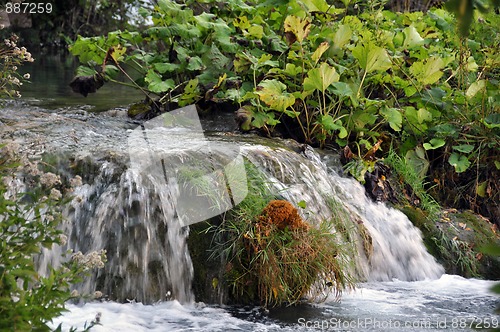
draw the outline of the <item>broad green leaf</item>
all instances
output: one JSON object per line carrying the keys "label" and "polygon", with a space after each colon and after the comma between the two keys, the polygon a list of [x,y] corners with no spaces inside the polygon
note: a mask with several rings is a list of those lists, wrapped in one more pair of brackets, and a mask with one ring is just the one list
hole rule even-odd
{"label": "broad green leaf", "polygon": [[325,1],[327,0],[302,0],[301,2],[306,6],[310,13],[311,12],[327,12],[330,7],[330,5]]}
{"label": "broad green leaf", "polygon": [[475,146],[473,145],[469,145],[465,144],[463,145],[453,146],[452,148],[456,151],[468,154],[469,153],[470,153],[474,150]]}
{"label": "broad green leaf", "polygon": [[179,68],[179,66],[178,64],[166,63],[161,63],[157,62],[159,63],[154,63],[153,67],[154,65],[155,70],[161,74],[163,74],[167,72],[172,72]]}
{"label": "broad green leaf", "polygon": [[444,62],[440,57],[434,56],[427,59],[420,61],[414,62],[409,69],[410,73],[417,79],[417,81],[423,85],[427,85],[435,83],[440,79],[443,74],[442,70],[444,67]]}
{"label": "broad green leaf", "polygon": [[498,170],[500,170],[500,162],[495,160],[494,162],[495,166],[497,169]]}
{"label": "broad green leaf", "polygon": [[484,80],[478,80],[470,85],[466,92],[466,97],[469,99],[473,98],[476,94],[482,91],[484,93],[486,90],[486,81]]}
{"label": "broad green leaf", "polygon": [[500,113],[491,113],[493,114],[489,114],[483,121],[483,122],[485,125],[487,127],[491,129],[496,128],[500,128]]}
{"label": "broad green leaf", "polygon": [[409,150],[406,154],[405,157],[406,164],[411,167],[412,167],[416,174],[422,179],[425,177],[429,167],[429,162],[425,155],[425,150],[421,147],[417,147],[413,150]]}
{"label": "broad green leaf", "polygon": [[271,126],[275,125],[279,123],[279,120],[274,119],[274,113],[272,112],[264,113],[266,112],[255,112],[253,115],[253,120],[251,124],[255,127],[257,128],[261,128],[266,125],[271,125]]}
{"label": "broad green leaf", "polygon": [[303,71],[301,66],[297,66],[291,63],[287,63],[285,67],[284,73],[292,77],[294,77],[303,72],[301,71]]}
{"label": "broad green leaf", "polygon": [[335,121],[331,115],[327,114],[327,115],[320,117],[318,123],[321,124],[324,129],[330,132],[334,131],[339,130],[338,138],[345,138],[347,135],[347,131],[340,120]]}
{"label": "broad green leaf", "polygon": [[356,96],[356,88],[351,84],[350,84],[343,82],[334,82],[333,84],[332,82],[333,89],[333,93],[338,96],[342,98],[343,97],[349,97],[351,101],[353,106],[356,107],[359,105],[359,101],[357,97]]}
{"label": "broad green leaf", "polygon": [[392,129],[396,131],[400,131],[402,127],[402,117],[401,113],[398,109],[394,108],[382,108],[380,111],[381,114],[389,124]]}
{"label": "broad green leaf", "polygon": [[403,30],[405,37],[403,45],[403,48],[407,49],[411,49],[418,46],[422,46],[424,44],[424,40],[413,25],[411,25]]}
{"label": "broad green leaf", "polygon": [[342,49],[351,39],[352,35],[352,31],[349,25],[345,24],[344,25],[340,25],[334,36],[333,43],[333,47],[336,49]]}
{"label": "broad green leaf", "polygon": [[351,119],[354,123],[356,128],[361,130],[365,130],[366,129],[366,125],[372,125],[376,122],[378,118],[375,114],[368,112],[364,110],[358,110],[353,113]]}
{"label": "broad green leaf", "polygon": [[260,25],[253,25],[249,28],[248,28],[246,32],[244,32],[244,35],[247,37],[252,37],[255,39],[262,39],[264,32],[263,27]]}
{"label": "broad green leaf", "polygon": [[295,97],[287,92],[286,91],[286,85],[276,80],[264,80],[259,83],[256,93],[259,97],[261,101],[262,101],[272,109],[280,111],[284,111],[295,103]]}
{"label": "broad green leaf", "polygon": [[449,158],[448,161],[455,169],[456,173],[461,173],[467,170],[471,163],[470,162],[466,156],[458,154],[459,153],[452,153]]}
{"label": "broad green leaf", "polygon": [[175,87],[175,82],[171,79],[169,79],[165,81],[162,80],[161,76],[152,70],[149,70],[145,78],[145,80],[148,84],[148,90],[149,90],[155,93],[160,93],[165,92]]}
{"label": "broad green leaf", "polygon": [[372,42],[364,43],[359,42],[353,49],[352,52],[353,56],[359,61],[360,67],[368,73],[375,71],[385,71],[391,68],[392,63],[387,52],[384,48],[374,45]]}
{"label": "broad green leaf", "polygon": [[211,46],[210,51],[206,53],[202,56],[202,59],[205,64],[210,64],[210,68],[214,68],[220,70],[225,68],[232,61],[222,53],[219,49],[215,43],[214,42]]}
{"label": "broad green leaf", "polygon": [[423,146],[425,150],[431,150],[436,149],[445,145],[446,141],[442,139],[438,138],[432,138],[429,143],[424,143]]}
{"label": "broad green leaf", "polygon": [[303,19],[295,16],[290,15],[286,17],[284,24],[285,33],[287,34],[287,40],[289,45],[293,44],[297,40],[300,44],[306,38],[310,31],[311,26],[311,22],[307,18]]}
{"label": "broad green leaf", "polygon": [[428,122],[432,120],[432,113],[427,110],[428,109],[422,108],[417,111],[417,118],[420,124],[421,123],[428,121]]}
{"label": "broad green leaf", "polygon": [[324,53],[329,47],[329,43],[327,42],[322,42],[311,56],[312,59],[315,63],[316,64]]}
{"label": "broad green leaf", "polygon": [[197,56],[189,58],[189,63],[187,67],[187,69],[191,71],[195,71],[202,70],[206,68],[201,58]]}
{"label": "broad green leaf", "polygon": [[317,89],[323,92],[334,82],[338,82],[340,77],[335,68],[331,66],[324,61],[319,67],[313,69],[308,72],[308,76],[304,80],[303,87],[305,91],[313,91]]}
{"label": "broad green leaf", "polygon": [[88,66],[79,66],[76,70],[76,76],[92,76],[96,74],[97,72],[95,69],[87,67]]}

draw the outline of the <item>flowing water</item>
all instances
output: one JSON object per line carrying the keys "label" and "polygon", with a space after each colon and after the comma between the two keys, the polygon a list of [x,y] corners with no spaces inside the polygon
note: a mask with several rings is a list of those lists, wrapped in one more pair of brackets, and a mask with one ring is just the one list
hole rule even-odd
{"label": "flowing water", "polygon": [[[106,249],[108,254],[107,266],[78,286],[81,292],[101,291],[111,299],[126,303],[106,301],[67,306],[71,310],[53,323],[63,323],[66,329],[72,326],[82,327],[99,313],[101,326],[94,327],[96,331],[286,331],[326,330],[421,331],[430,329],[443,330],[470,330],[480,324],[499,325],[494,310],[498,300],[489,290],[493,282],[462,278],[443,274],[443,269],[425,249],[419,232],[403,214],[380,203],[374,203],[366,197],[363,187],[353,180],[340,176],[334,157],[299,147],[291,142],[209,132],[211,128],[202,122],[204,133],[165,126],[165,119],[153,125],[140,126],[127,120],[123,112],[92,114],[83,106],[67,106],[45,110],[42,103],[31,99],[26,102],[6,103],[1,113],[2,137],[16,140],[35,154],[47,153],[58,156],[61,174],[82,176],[82,184],[74,190],[75,197],[66,211],[67,221],[64,225],[70,249],[84,252]],[[312,223],[328,218],[341,211],[354,229],[352,243],[344,243],[347,253],[355,262],[354,272],[362,281],[354,292],[343,294],[341,303],[329,298],[323,303],[266,311],[259,308],[210,305],[195,302],[190,286],[194,270],[186,243],[189,232],[189,224],[224,211],[238,203],[240,198],[233,189],[228,197],[223,191],[218,196],[226,199],[214,213],[203,207],[204,201],[194,202],[203,213],[198,215],[182,204],[184,184],[164,175],[194,157],[204,161],[193,170],[207,175],[207,170],[224,169],[224,187],[237,188],[228,166],[240,156],[245,156],[265,174],[270,187],[294,204],[304,200],[307,208],[300,212]],[[57,264],[57,255],[46,253],[40,260],[41,270],[48,264]],[[159,169],[152,169],[144,161],[152,150]],[[207,183],[218,184],[215,171]],[[143,150],[131,150],[131,146],[143,147],[144,142],[150,144]],[[177,161],[165,166],[165,161]],[[171,140],[163,144],[161,138]]]}

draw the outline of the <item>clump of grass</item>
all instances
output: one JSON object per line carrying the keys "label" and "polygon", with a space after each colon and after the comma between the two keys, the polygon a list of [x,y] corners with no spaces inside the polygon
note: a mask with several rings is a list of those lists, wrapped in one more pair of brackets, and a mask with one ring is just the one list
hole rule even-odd
{"label": "clump of grass", "polygon": [[479,270],[479,261],[470,244],[455,237],[451,238],[444,232],[442,230],[438,230],[438,234],[432,238],[438,250],[441,257],[453,267],[453,272],[468,277],[480,277]]}
{"label": "clump of grass", "polygon": [[266,307],[296,304],[306,298],[316,300],[329,294],[340,296],[343,290],[354,287],[354,282],[350,275],[345,256],[341,251],[337,235],[333,231],[334,223],[330,220],[322,222],[317,226],[310,225],[300,218],[296,208],[289,202],[281,200],[274,200],[271,191],[254,165],[247,167],[250,191],[244,201],[228,214],[215,233],[218,243],[215,253],[223,255],[226,262],[226,280],[230,287],[232,301],[239,303],[258,303]]}
{"label": "clump of grass", "polygon": [[410,187],[414,195],[418,197],[419,207],[427,213],[430,220],[434,220],[438,218],[441,209],[440,206],[432,196],[428,192],[425,187],[425,183],[421,177],[417,173],[412,166],[407,163],[405,159],[401,158],[393,149],[390,149],[388,156],[384,158],[384,163],[390,166],[405,183]]}

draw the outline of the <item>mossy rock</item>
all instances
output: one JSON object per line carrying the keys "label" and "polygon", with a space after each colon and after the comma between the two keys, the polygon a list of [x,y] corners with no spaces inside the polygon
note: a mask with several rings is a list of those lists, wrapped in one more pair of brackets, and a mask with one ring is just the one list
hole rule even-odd
{"label": "mossy rock", "polygon": [[206,233],[210,227],[215,226],[220,222],[216,217],[208,221],[191,225],[189,237],[187,241],[190,254],[194,269],[193,290],[196,301],[200,302],[222,304],[227,302],[226,296],[227,291],[224,280],[224,273],[225,267],[222,260],[211,256],[212,250],[213,233]]}
{"label": "mossy rock", "polygon": [[500,258],[485,254],[483,248],[488,245],[493,244],[500,245],[500,236],[496,226],[487,219],[470,211],[458,211],[454,209],[443,210],[439,220],[430,220],[425,212],[417,208],[406,206],[400,209],[405,213],[415,226],[422,231],[425,245],[431,254],[445,267],[446,273],[461,275],[465,277],[481,277],[489,279],[500,279]]}
{"label": "mossy rock", "polygon": [[151,111],[151,107],[149,104],[142,102],[138,103],[136,103],[131,105],[128,110],[127,113],[130,118],[137,118],[144,114],[149,112]]}

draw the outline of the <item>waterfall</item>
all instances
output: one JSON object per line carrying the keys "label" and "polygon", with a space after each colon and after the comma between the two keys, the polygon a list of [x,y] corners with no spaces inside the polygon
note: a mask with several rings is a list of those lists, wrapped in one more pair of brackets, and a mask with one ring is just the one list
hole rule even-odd
{"label": "waterfall", "polygon": [[444,272],[444,268],[428,253],[423,243],[421,233],[402,212],[389,207],[382,203],[375,203],[368,198],[362,185],[353,179],[340,176],[333,168],[328,166],[313,149],[307,148],[301,155],[292,151],[261,146],[246,146],[245,150],[248,157],[255,164],[259,165],[261,170],[267,174],[270,180],[282,196],[294,203],[305,201],[307,206],[305,218],[311,221],[330,218],[334,212],[327,200],[334,198],[347,212],[344,217],[356,224],[363,225],[369,235],[369,239],[363,239],[363,234],[358,233],[356,246],[358,253],[356,262],[360,277],[372,281],[388,281],[394,279],[410,281],[439,278]]}
{"label": "waterfall", "polygon": [[97,289],[114,299],[122,300],[132,300],[149,303],[174,297],[182,303],[190,302],[194,300],[190,287],[193,273],[193,269],[186,242],[189,232],[189,227],[183,227],[177,219],[174,206],[175,186],[161,185],[155,182],[147,182],[147,179],[130,169],[123,169],[106,161],[100,166],[99,174],[92,183],[88,183],[76,189],[74,193],[75,197],[67,214],[70,222],[66,224],[69,235],[68,246],[75,251],[86,252],[103,249],[107,251],[108,260],[105,268],[87,280],[79,287],[82,293],[92,292]]}
{"label": "waterfall", "polygon": [[[354,270],[360,280],[383,281],[395,279],[409,281],[438,278],[445,271],[425,249],[420,232],[402,213],[381,203],[375,203],[366,197],[363,187],[353,179],[342,177],[313,149],[290,141],[260,138],[249,135],[202,134],[201,124],[188,116],[157,119],[140,127],[130,125],[118,118],[90,115],[61,115],[57,114],[19,117],[20,111],[3,114],[8,117],[14,133],[17,119],[22,119],[18,126],[38,129],[28,135],[14,136],[27,147],[31,140],[47,152],[61,155],[60,172],[68,176],[81,175],[84,183],[73,190],[73,198],[66,211],[64,226],[68,239],[67,248],[85,253],[105,248],[108,259],[104,269],[98,271],[78,286],[82,294],[99,290],[111,299],[121,301],[132,300],[148,303],[175,298],[184,304],[194,301],[191,285],[193,278],[193,266],[186,242],[189,235],[189,224],[208,219],[237,205],[245,196],[245,172],[240,169],[244,157],[264,173],[271,190],[298,206],[302,200],[307,208],[298,210],[309,223],[314,223],[337,216],[344,221],[334,232],[350,234],[344,237],[341,244],[354,263]],[[57,249],[40,258],[42,271],[47,263],[56,264]],[[147,161],[152,150],[155,156],[156,169]],[[182,181],[187,173],[197,184],[191,186],[188,180]],[[175,123],[174,127],[165,129],[166,120]],[[28,118],[38,122],[27,125]],[[135,144],[136,149],[131,154],[130,146]],[[76,139],[68,139],[68,132]]]}

